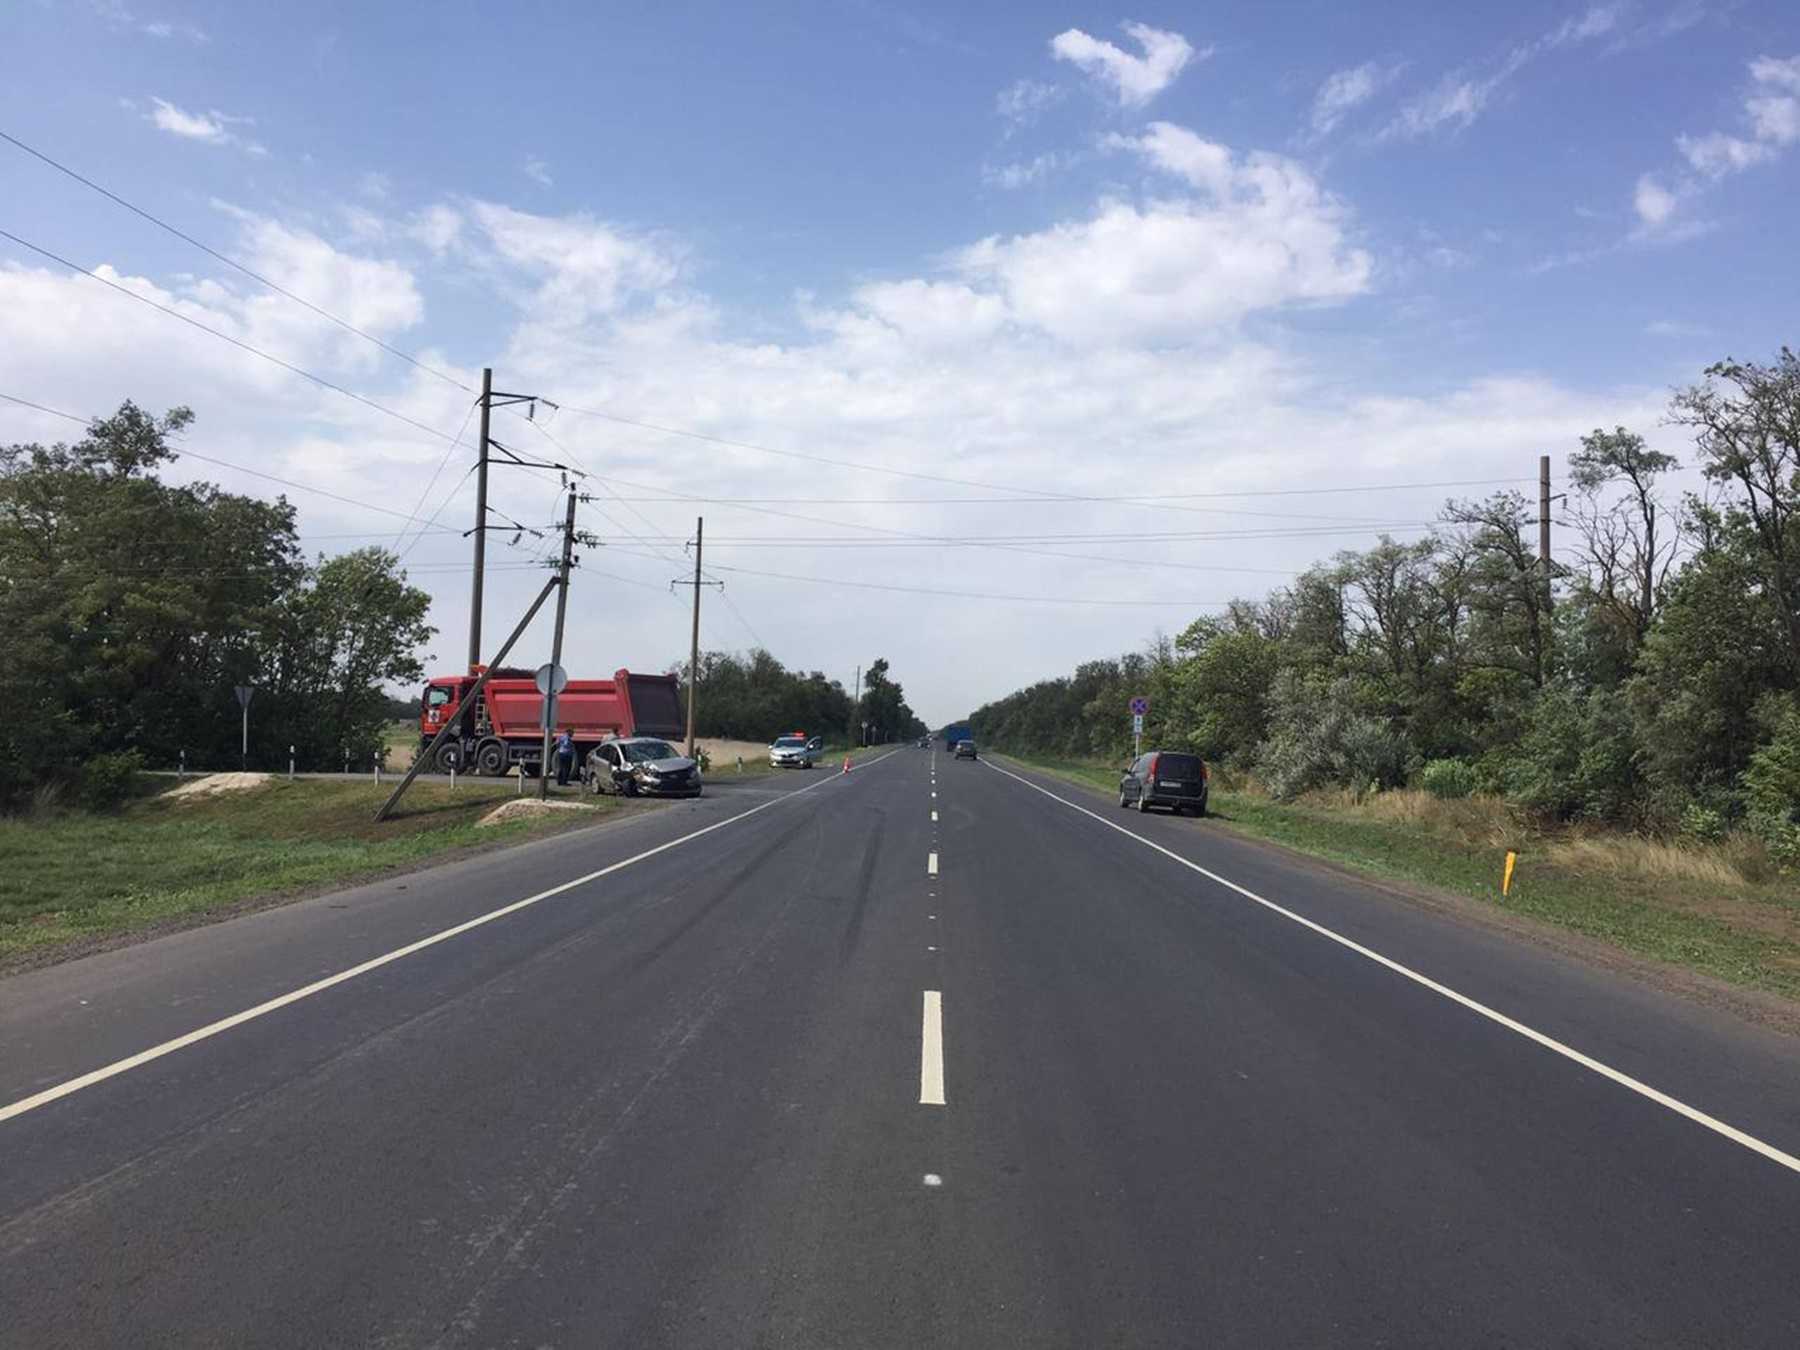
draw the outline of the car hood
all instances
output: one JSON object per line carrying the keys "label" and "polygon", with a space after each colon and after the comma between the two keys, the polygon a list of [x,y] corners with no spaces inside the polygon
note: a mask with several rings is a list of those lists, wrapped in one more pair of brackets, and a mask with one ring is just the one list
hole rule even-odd
{"label": "car hood", "polygon": [[665,775],[679,772],[696,766],[696,760],[683,756],[675,756],[641,763],[633,767],[649,767]]}

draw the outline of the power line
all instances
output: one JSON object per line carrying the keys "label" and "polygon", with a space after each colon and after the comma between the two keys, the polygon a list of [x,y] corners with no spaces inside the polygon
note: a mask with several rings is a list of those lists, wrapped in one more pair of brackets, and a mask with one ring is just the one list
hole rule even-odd
{"label": "power line", "polygon": [[183,323],[222,340],[322,387],[426,433],[440,440],[453,441],[448,434],[311,372],[110,280],[51,251],[0,228],[0,238],[6,239]]}
{"label": "power line", "polygon": [[[567,412],[668,435],[677,436],[735,449],[891,476],[1022,495],[998,499],[1001,503],[1025,500],[1054,501],[1107,501],[1182,510],[1171,503],[1178,500],[1218,499],[1248,496],[1277,496],[1325,493],[1471,486],[1532,481],[1536,479],[1511,478],[1430,483],[1182,494],[1139,494],[1099,497],[965,479],[776,448],[631,418],[565,403],[557,405]],[[887,499],[882,504],[903,504],[906,499]],[[842,504],[851,504],[851,499],[835,499]],[[834,499],[811,499],[820,504]],[[705,499],[724,503],[727,499]],[[934,499],[915,499],[924,503]]]}
{"label": "power line", "polygon": [[[297,490],[312,493],[344,504],[406,520],[410,526],[412,518],[408,513],[352,498],[310,485],[188,449],[170,451],[177,459],[187,457],[226,468]],[[6,393],[0,393],[1,399],[87,426],[102,419],[86,418]]]}
{"label": "power line", "polygon": [[0,138],[28,154],[255,281],[265,287],[421,370],[468,392],[474,392],[458,379],[424,362],[284,287],[205,243],[5,131],[0,129]]}

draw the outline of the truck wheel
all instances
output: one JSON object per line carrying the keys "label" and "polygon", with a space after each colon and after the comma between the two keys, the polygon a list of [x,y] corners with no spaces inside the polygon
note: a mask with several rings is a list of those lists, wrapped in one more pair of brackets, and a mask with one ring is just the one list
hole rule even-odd
{"label": "truck wheel", "polygon": [[476,749],[474,756],[474,766],[477,773],[488,776],[497,776],[504,772],[508,758],[506,745],[495,737],[482,742]]}
{"label": "truck wheel", "polygon": [[464,766],[464,759],[461,745],[452,741],[440,746],[435,759],[435,768],[437,772],[447,774],[453,771],[461,771]]}

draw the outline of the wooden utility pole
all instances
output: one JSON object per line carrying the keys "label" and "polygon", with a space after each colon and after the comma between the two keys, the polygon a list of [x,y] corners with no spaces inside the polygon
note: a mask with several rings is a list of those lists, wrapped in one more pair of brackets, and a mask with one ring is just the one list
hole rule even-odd
{"label": "wooden utility pole", "polygon": [[859,720],[861,685],[861,668],[858,664],[853,686],[850,725],[848,731],[849,743],[854,746],[860,743],[860,725]]}
{"label": "wooden utility pole", "polygon": [[694,557],[693,597],[689,671],[688,675],[686,741],[685,753],[691,760],[695,753],[696,721],[696,696],[699,673],[699,622],[702,575],[703,517],[697,518]]}
{"label": "wooden utility pole", "polygon": [[468,661],[471,673],[481,658],[482,618],[486,531],[490,422],[492,402],[492,368],[483,368],[479,405],[478,456],[476,470],[476,497],[474,531],[473,568]]}
{"label": "wooden utility pole", "polygon": [[563,533],[562,553],[558,574],[558,595],[554,625],[549,690],[545,696],[545,725],[540,766],[539,798],[546,800],[553,739],[556,733],[556,676],[560,671],[566,613],[573,554],[576,493],[572,487],[569,491]]}
{"label": "wooden utility pole", "polygon": [[1549,455],[1541,455],[1539,462],[1539,537],[1538,554],[1543,576],[1544,606],[1547,613],[1553,606],[1551,540],[1551,460]]}

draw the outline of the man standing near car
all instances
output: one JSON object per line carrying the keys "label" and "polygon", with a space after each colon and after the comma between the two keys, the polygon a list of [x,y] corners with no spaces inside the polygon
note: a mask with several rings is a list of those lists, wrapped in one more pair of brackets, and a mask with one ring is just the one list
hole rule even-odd
{"label": "man standing near car", "polygon": [[568,786],[575,759],[575,747],[571,732],[565,728],[559,735],[555,745],[555,753],[557,764],[557,786]]}

